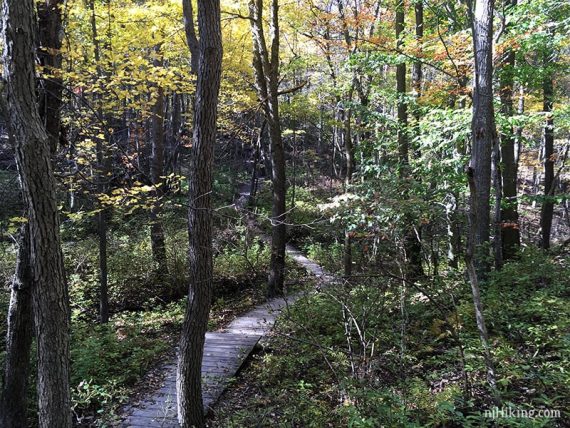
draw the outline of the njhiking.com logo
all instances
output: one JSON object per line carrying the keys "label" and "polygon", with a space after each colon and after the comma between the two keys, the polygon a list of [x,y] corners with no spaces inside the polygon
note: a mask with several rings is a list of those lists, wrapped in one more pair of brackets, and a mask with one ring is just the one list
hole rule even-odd
{"label": "njhiking.com logo", "polygon": [[527,419],[542,418],[549,419],[561,417],[561,410],[552,409],[519,408],[508,406],[504,406],[500,408],[496,407],[484,410],[484,417],[492,419],[516,418],[523,419]]}

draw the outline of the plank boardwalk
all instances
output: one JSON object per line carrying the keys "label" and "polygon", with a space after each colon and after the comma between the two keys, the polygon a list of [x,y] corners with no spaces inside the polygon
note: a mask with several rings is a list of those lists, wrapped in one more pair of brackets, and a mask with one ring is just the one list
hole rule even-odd
{"label": "plank boardwalk", "polygon": [[[261,338],[271,331],[280,312],[287,306],[302,297],[302,292],[288,296],[269,300],[236,319],[223,331],[207,333],[202,365],[203,383],[203,400],[206,412],[214,405],[230,381],[239,370]],[[150,393],[139,402],[124,408],[121,427],[161,427],[170,428],[178,427],[176,407],[176,357],[162,366],[165,377],[160,388]],[[321,287],[334,281],[335,277],[326,272],[319,265],[305,257],[300,251],[289,245],[286,253],[297,263],[302,266],[310,273],[316,276]],[[240,199],[249,197],[249,192],[243,190],[240,194]]]}

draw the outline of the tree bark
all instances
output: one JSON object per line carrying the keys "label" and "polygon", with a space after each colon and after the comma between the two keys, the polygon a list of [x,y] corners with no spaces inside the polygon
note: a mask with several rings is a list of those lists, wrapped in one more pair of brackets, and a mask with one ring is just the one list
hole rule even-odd
{"label": "tree bark", "polygon": [[[98,245],[99,257],[99,320],[103,325],[109,321],[108,282],[107,251],[108,218],[110,213],[110,208],[101,206],[100,205],[96,220],[97,222]],[[105,193],[107,176],[106,171],[106,158],[104,148],[104,141],[98,137],[96,143],[97,174],[96,181],[98,194],[101,195]],[[90,18],[90,22],[92,34],[93,50],[97,71],[98,78],[102,78],[104,73],[101,67],[101,50],[98,36],[95,6],[95,0],[89,0],[89,8],[91,13]],[[94,97],[99,101],[98,112],[99,117],[103,117],[103,110],[98,96]]]}
{"label": "tree bark", "polygon": [[30,250],[29,229],[26,224],[22,229],[18,252],[16,270],[12,287],[7,323],[6,350],[6,356],[2,394],[0,400],[0,426],[7,428],[17,428],[22,426],[27,417],[27,384],[29,376],[29,366],[33,324],[32,315],[32,303],[31,299],[32,279],[30,260]]}
{"label": "tree bark", "polygon": [[[515,155],[515,135],[512,126],[501,134],[501,162],[503,201],[501,213],[501,228],[502,250],[504,260],[509,260],[513,258],[517,252],[520,246],[520,232],[518,220],[517,180],[518,172],[518,166],[517,159]],[[501,111],[504,116],[508,118],[512,117],[513,113],[513,98],[514,80],[513,76],[515,63],[515,50],[509,49],[505,54],[500,82],[500,91]],[[511,7],[516,6],[518,0],[510,0]]]}
{"label": "tree bark", "polygon": [[476,0],[474,11],[469,10],[472,15],[475,72],[473,96],[472,141],[471,162],[467,172],[470,191],[470,226],[466,257],[466,262],[472,290],[475,313],[487,371],[487,380],[496,404],[500,402],[497,389],[495,371],[493,363],[480,293],[480,285],[486,280],[489,271],[488,252],[490,212],[491,158],[492,150],[496,142],[496,131],[494,118],[492,78],[493,70],[492,58],[493,16],[494,4],[493,0]]}
{"label": "tree bark", "polygon": [[[552,73],[546,73],[543,82],[543,108],[546,118],[546,122],[544,128],[544,199],[541,210],[540,224],[541,228],[541,240],[540,244],[543,249],[550,249],[551,233],[554,208],[553,198],[555,190],[554,157],[554,125],[553,114],[554,90]],[[551,51],[547,49],[544,55],[544,62],[543,66],[546,68],[550,67],[553,55]]]}
{"label": "tree bark", "polygon": [[211,194],[213,177],[213,159],[216,134],[217,108],[221,77],[222,51],[220,2],[216,0],[198,0],[199,52],[198,76],[196,92],[193,142],[189,183],[189,251],[190,277],[189,294],[179,349],[177,377],[177,397],[178,419],[183,428],[200,428],[205,426],[201,381],[201,369],[204,345],[213,286],[212,278],[213,274]]}
{"label": "tree bark", "polygon": [[192,0],[182,0],[183,10],[184,26],[186,38],[189,49],[191,56],[191,73],[195,75],[198,73],[199,57],[199,42],[196,33],[194,23],[194,14],[193,9]]}
{"label": "tree bark", "polygon": [[63,4],[63,0],[48,0],[43,2],[38,2],[39,37],[40,45],[38,52],[39,61],[43,69],[43,77],[40,90],[40,113],[49,138],[51,151],[55,152],[60,141],[61,123],[60,113],[62,102],[63,81],[60,74],[62,58],[61,54],[62,38],[63,34],[62,25],[61,9]]}
{"label": "tree bark", "polygon": [[[154,199],[150,212],[151,246],[153,258],[156,266],[156,272],[160,277],[168,275],[167,257],[166,250],[165,235],[163,226],[160,216],[162,209],[162,199],[164,195],[164,144],[165,140],[164,125],[164,91],[162,87],[157,87],[157,98],[152,108],[151,128],[152,143],[151,164],[151,180],[154,187],[153,195]],[[157,59],[153,62],[155,67],[160,67],[163,65],[162,60]],[[160,46],[156,46],[155,50],[158,56],[160,53]]]}
{"label": "tree bark", "polygon": [[286,185],[285,152],[282,136],[279,109],[278,91],[279,83],[279,34],[278,0],[272,0],[270,22],[271,46],[267,46],[263,25],[263,0],[250,0],[249,7],[253,41],[253,62],[256,80],[256,88],[258,97],[262,103],[265,116],[267,120],[270,144],[272,183],[273,187],[272,198],[272,221],[271,261],[267,292],[268,296],[272,297],[283,293],[285,264],[286,228]]}
{"label": "tree bark", "polygon": [[[416,0],[414,5],[415,23],[415,35],[416,41],[420,46],[423,41],[424,29],[424,15],[423,0]],[[423,76],[422,61],[415,61],[412,66],[412,85],[415,97],[417,102],[421,96],[421,89]],[[419,110],[416,105],[415,114],[416,121],[419,122]]]}
{"label": "tree bark", "polygon": [[473,39],[475,56],[474,61],[475,72],[473,94],[472,143],[472,150],[469,170],[474,186],[470,195],[470,216],[473,240],[468,244],[472,246],[473,260],[480,283],[486,279],[490,267],[488,259],[489,250],[488,245],[490,234],[490,198],[491,176],[491,158],[492,150],[496,142],[496,129],[494,117],[492,77],[493,72],[492,55],[492,34],[493,0],[477,0],[475,4],[473,24]]}
{"label": "tree bark", "polygon": [[[398,128],[397,134],[400,166],[400,177],[404,182],[404,191],[407,195],[409,191],[407,182],[410,178],[409,165],[409,147],[408,124],[408,103],[406,99],[406,63],[401,63],[396,65],[396,80],[398,100],[397,110]],[[404,249],[407,267],[407,275],[411,277],[421,276],[423,272],[422,266],[421,245],[414,228],[411,216],[407,215],[406,223],[410,223],[410,225],[405,225],[406,229],[404,233]],[[400,50],[403,44],[402,35],[404,28],[405,13],[403,0],[398,3],[396,13],[396,30],[397,48]]]}
{"label": "tree bark", "polygon": [[2,30],[4,49],[2,59],[6,93],[9,130],[16,147],[16,158],[27,212],[30,238],[30,262],[33,284],[31,291],[33,313],[38,352],[38,418],[40,427],[71,427],[69,376],[69,308],[67,287],[60,241],[55,179],[50,159],[49,139],[42,125],[36,97],[35,66],[35,41],[34,2],[30,0],[4,0],[2,8]]}

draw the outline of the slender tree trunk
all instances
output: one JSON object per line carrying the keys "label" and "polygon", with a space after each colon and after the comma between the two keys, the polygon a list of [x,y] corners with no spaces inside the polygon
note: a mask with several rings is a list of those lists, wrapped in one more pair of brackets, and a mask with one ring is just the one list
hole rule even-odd
{"label": "slender tree trunk", "polygon": [[492,83],[493,65],[492,61],[493,13],[494,7],[493,0],[476,0],[474,11],[472,11],[473,39],[475,56],[474,61],[475,76],[474,77],[471,162],[468,168],[468,179],[470,191],[470,227],[466,260],[468,272],[470,279],[477,324],[483,349],[487,371],[487,380],[496,403],[500,400],[498,394],[494,366],[491,355],[480,292],[480,286],[487,278],[489,269],[488,252],[490,213],[491,161],[492,150],[496,142],[496,132],[493,107],[493,92]]}
{"label": "slender tree trunk", "polygon": [[[344,110],[343,127],[343,138],[346,161],[345,186],[347,190],[352,182],[355,165],[354,145],[353,142],[351,120],[352,122],[352,109],[349,107]],[[352,252],[352,234],[347,228],[345,231],[343,263],[344,261],[344,276],[348,278],[352,275],[352,267],[353,263]],[[348,96],[349,103],[352,101],[354,82],[349,91]]]}
{"label": "slender tree trunk", "polygon": [[278,0],[271,0],[270,29],[271,45],[267,45],[263,27],[263,0],[250,0],[249,5],[253,42],[253,62],[256,79],[256,86],[258,97],[262,103],[268,126],[271,156],[271,173],[273,189],[272,202],[272,226],[271,259],[267,293],[270,297],[282,294],[284,285],[286,233],[286,186],[285,151],[282,136],[279,109],[279,34]]}
{"label": "slender tree trunk", "polygon": [[259,165],[261,158],[263,133],[268,122],[264,119],[258,132],[255,146],[254,161],[250,189],[250,203],[254,205],[254,203],[258,188],[259,169]]}
{"label": "slender tree trunk", "polygon": [[108,279],[107,254],[107,241],[108,223],[107,219],[108,209],[103,209],[97,213],[97,231],[99,243],[98,247],[99,251],[99,278],[100,282],[99,287],[99,319],[102,324],[108,323],[109,319]]}
{"label": "slender tree trunk", "polygon": [[2,58],[8,116],[9,132],[16,146],[16,159],[27,210],[30,239],[30,261],[32,281],[31,293],[33,313],[38,352],[38,415],[40,427],[71,427],[69,376],[69,304],[62,252],[60,242],[55,180],[50,159],[49,139],[43,127],[37,106],[35,74],[35,24],[34,4],[33,0],[4,0],[2,7],[2,31],[4,50]]}
{"label": "slender tree trunk", "polygon": [[495,269],[498,270],[502,269],[504,258],[503,254],[502,231],[502,211],[501,209],[503,197],[501,160],[499,143],[494,145],[492,159],[492,172],[494,191],[495,195],[494,216],[493,222],[494,228],[494,238],[493,245],[495,265]]}
{"label": "slender tree trunk", "polygon": [[[96,218],[97,224],[99,260],[99,320],[103,325],[109,321],[108,280],[107,253],[108,236],[108,219],[111,211],[108,207],[99,207],[99,211]],[[96,144],[97,174],[96,180],[97,184],[97,192],[101,195],[105,193],[106,189],[106,182],[108,178],[106,172],[106,158],[104,150],[104,142],[101,138],[97,138]],[[95,0],[89,0],[89,6],[91,14],[90,20],[94,50],[94,58],[97,65],[97,76],[102,79],[104,73],[101,67],[101,52],[98,35],[97,26],[95,4]],[[99,101],[98,113],[99,117],[103,117],[103,112],[100,101],[98,96],[95,98]]]}
{"label": "slender tree trunk", "polygon": [[[541,247],[549,250],[551,242],[551,235],[554,207],[554,203],[552,199],[554,195],[555,189],[554,160],[554,125],[553,114],[554,90],[552,74],[547,72],[543,82],[543,110],[547,119],[544,128],[544,194],[545,198],[542,205],[540,221],[541,231]],[[550,67],[549,63],[552,61],[552,52],[547,51],[544,56],[544,68]]]}
{"label": "slender tree trunk", "polygon": [[0,400],[0,426],[7,428],[17,428],[24,425],[27,417],[27,384],[29,376],[29,366],[33,324],[31,295],[32,289],[32,277],[30,261],[30,248],[29,229],[26,224],[22,229],[19,245],[18,256],[7,319],[6,356],[2,394]]}
{"label": "slender tree trunk", "polygon": [[[271,149],[273,194],[272,203],[272,220],[271,262],[268,283],[268,296],[271,297],[283,294],[285,265],[286,227],[285,221],[286,203],[286,187],[285,156],[279,117],[277,115],[277,119],[269,120],[270,148]],[[274,112],[277,112],[277,96],[272,102]]]}
{"label": "slender tree trunk", "polygon": [[[416,0],[414,5],[415,21],[415,35],[416,41],[420,47],[423,41],[424,27],[424,21],[423,17],[424,15],[423,0]],[[412,84],[414,95],[416,99],[416,104],[419,100],[421,94],[423,75],[422,63],[419,61],[415,61],[412,66]],[[414,114],[416,121],[416,126],[419,127],[420,115],[418,105],[414,110]]]}
{"label": "slender tree trunk", "polygon": [[[513,128],[511,127],[501,134],[501,154],[502,175],[503,207],[501,213],[501,232],[503,259],[507,260],[512,259],[520,247],[520,233],[518,219],[517,183],[518,169],[517,159],[515,155],[515,137]],[[515,50],[509,49],[505,54],[500,82],[500,89],[501,111],[504,116],[508,118],[512,117],[513,113],[514,68],[515,64]],[[518,0],[510,0],[511,7],[516,6]]]}
{"label": "slender tree trunk", "polygon": [[38,2],[38,20],[40,47],[38,51],[39,62],[43,68],[43,79],[41,84],[39,109],[50,141],[50,147],[52,152],[56,151],[60,139],[61,125],[60,112],[62,101],[63,82],[60,75],[62,58],[61,54],[62,38],[63,33],[62,27],[61,9],[63,5],[63,0],[49,0],[42,2]]}
{"label": "slender tree trunk", "polygon": [[[161,200],[164,195],[164,143],[165,139],[164,126],[164,91],[162,87],[157,87],[157,98],[152,109],[151,128],[152,141],[151,166],[151,180],[154,187],[153,195],[155,199],[150,211],[151,245],[153,259],[156,265],[156,271],[161,277],[168,274],[167,258],[164,228],[160,216],[162,209],[162,202]],[[163,64],[162,60],[157,59],[153,62],[155,67],[161,67]],[[155,52],[160,55],[160,45],[155,47]]]}
{"label": "slender tree trunk", "polygon": [[[459,194],[455,193],[453,195],[454,203],[453,210],[450,214],[450,249],[448,258],[450,267],[457,269],[458,267],[458,263],[463,251],[462,236],[462,226],[464,223],[464,219],[461,210],[462,201]],[[458,78],[458,89],[460,94],[462,95],[459,101],[459,109],[466,109],[466,98],[464,95],[466,91],[468,80],[467,76],[465,75]],[[464,144],[460,144],[457,148],[457,151],[463,156],[466,152],[466,148]]]}
{"label": "slender tree trunk", "polygon": [[219,0],[198,0],[199,54],[194,123],[194,131],[189,183],[189,247],[190,279],[189,294],[179,349],[177,379],[177,403],[179,424],[185,428],[201,428],[205,426],[201,381],[201,369],[205,337],[212,294],[212,284],[213,269],[211,196],[213,176],[213,160],[216,135],[217,107],[221,76],[222,56],[221,17]]}
{"label": "slender tree trunk", "polygon": [[185,33],[187,42],[191,56],[191,74],[197,75],[198,71],[199,59],[200,55],[199,48],[199,42],[196,34],[194,22],[194,16],[192,0],[182,0],[184,25]]}
{"label": "slender tree trunk", "polygon": [[[398,141],[399,155],[402,170],[407,169],[409,161],[409,145],[407,133],[408,117],[408,106],[405,100],[406,90],[406,63],[401,63],[396,65],[396,80],[398,101],[397,108],[398,130],[397,137]],[[397,6],[396,15],[396,36],[398,49],[401,49],[403,43],[402,38],[402,34],[404,30],[404,21],[405,17],[404,2],[401,0]],[[404,175],[406,177],[407,171]]]}
{"label": "slender tree trunk", "polygon": [[492,76],[493,72],[492,57],[492,30],[493,0],[477,0],[474,13],[473,34],[475,58],[475,84],[473,92],[472,151],[469,172],[472,176],[474,188],[470,196],[471,200],[470,214],[473,231],[473,242],[469,242],[472,247],[475,266],[480,282],[486,279],[489,268],[488,256],[489,252],[488,244],[490,233],[490,198],[491,176],[491,156],[493,148],[496,143],[496,128],[494,118]]}
{"label": "slender tree trunk", "polygon": [[[396,65],[396,78],[398,101],[397,109],[398,129],[397,135],[399,152],[400,168],[400,178],[405,181],[410,180],[409,161],[408,108],[408,104],[406,100],[406,63],[401,63]],[[404,239],[404,249],[407,266],[407,275],[414,277],[420,276],[423,272],[422,268],[421,245],[413,225],[413,219],[408,216],[406,222],[410,224],[405,232]],[[401,49],[403,43],[402,38],[402,34],[404,30],[405,8],[404,1],[398,3],[396,14],[396,36],[398,49]],[[408,183],[404,183],[405,189],[405,193],[408,194]]]}

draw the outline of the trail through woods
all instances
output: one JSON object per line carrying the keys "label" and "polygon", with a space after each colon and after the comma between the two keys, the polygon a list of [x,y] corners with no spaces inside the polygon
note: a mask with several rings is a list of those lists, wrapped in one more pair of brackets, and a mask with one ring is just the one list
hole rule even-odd
{"label": "trail through woods", "polygon": [[[226,388],[230,380],[236,375],[247,359],[260,339],[271,331],[279,314],[291,304],[306,295],[305,291],[268,300],[236,319],[220,332],[207,332],[202,365],[203,385],[203,400],[206,412],[215,404]],[[123,410],[121,427],[178,427],[176,408],[176,357],[172,357],[160,367],[165,377],[160,386],[136,402],[128,404]],[[307,258],[295,247],[288,245],[286,251],[289,257],[317,278],[317,284],[321,288],[333,282],[337,279],[316,263]],[[242,185],[235,203],[236,209],[245,209],[250,197],[250,185]],[[269,237],[261,236],[262,240],[269,240]]]}

